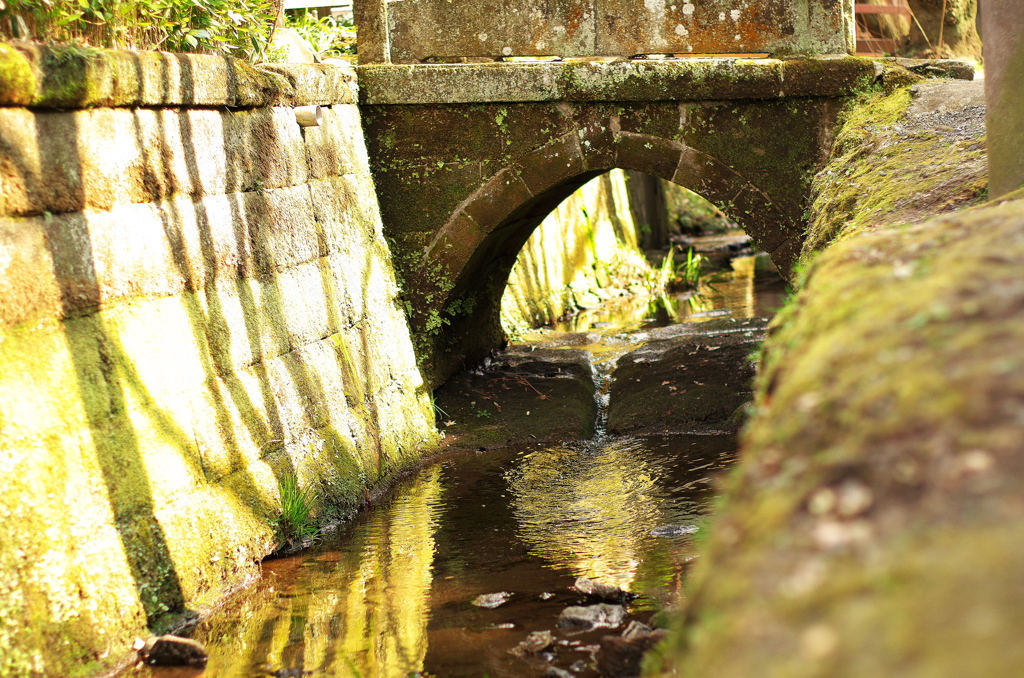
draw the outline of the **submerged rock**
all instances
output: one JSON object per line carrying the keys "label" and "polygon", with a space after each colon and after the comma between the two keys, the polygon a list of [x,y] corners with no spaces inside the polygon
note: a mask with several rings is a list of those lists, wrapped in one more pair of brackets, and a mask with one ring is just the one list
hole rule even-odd
{"label": "submerged rock", "polygon": [[587,439],[593,435],[597,406],[594,396],[595,388],[588,352],[574,349],[528,350],[522,347],[513,347],[479,370],[458,373],[435,393],[435,404],[440,414],[439,425],[445,429],[448,447],[470,449],[495,449],[517,444]]}
{"label": "submerged rock", "polygon": [[719,318],[700,323],[682,323],[650,331],[650,343],[622,357],[614,374],[610,391],[607,426],[610,433],[616,434],[664,431],[730,431],[738,428],[731,419],[736,409],[748,402],[752,396],[750,384],[755,371],[749,358],[767,323],[762,319]]}
{"label": "submerged rock", "polygon": [[696,533],[700,529],[695,525],[664,525],[653,528],[650,532],[651,536],[662,537],[674,537],[687,535]]}
{"label": "submerged rock", "polygon": [[489,609],[497,608],[507,602],[513,594],[510,592],[496,592],[498,593],[482,594],[474,598],[471,604],[478,607]]}
{"label": "submerged rock", "polygon": [[559,616],[557,624],[559,628],[582,631],[594,628],[615,628],[621,625],[625,619],[626,611],[621,605],[601,604],[587,606],[574,606],[564,609]]}
{"label": "submerged rock", "polygon": [[625,603],[637,597],[636,594],[625,591],[618,587],[587,578],[581,577],[576,579],[574,586],[575,590],[588,596],[594,598],[610,603]]}
{"label": "submerged rock", "polygon": [[[597,667],[600,675],[608,677],[626,677],[639,676],[643,657],[646,652],[666,636],[666,632],[662,630],[654,631],[635,621],[622,636],[604,636],[600,642],[600,649],[597,654]],[[646,630],[641,629],[633,624],[638,624]]]}
{"label": "submerged rock", "polygon": [[527,638],[509,651],[512,655],[522,656],[529,654],[538,654],[551,648],[555,643],[555,639],[551,632],[546,630],[530,633]]}
{"label": "submerged rock", "polygon": [[132,645],[144,663],[154,666],[188,666],[200,668],[205,667],[208,657],[205,647],[197,641],[172,635],[164,635],[149,638],[146,642],[139,639]]}

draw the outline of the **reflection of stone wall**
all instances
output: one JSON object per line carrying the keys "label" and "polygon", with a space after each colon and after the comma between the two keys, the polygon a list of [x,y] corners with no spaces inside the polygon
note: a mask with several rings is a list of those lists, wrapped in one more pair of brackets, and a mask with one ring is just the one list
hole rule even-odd
{"label": "reflection of stone wall", "polygon": [[[206,673],[221,678],[249,678],[255,667],[268,667],[272,670],[300,666],[337,677],[404,676],[421,671],[427,650],[427,629],[435,545],[434,535],[442,493],[440,466],[434,466],[421,471],[390,503],[378,507],[345,534],[350,547],[343,551],[329,551],[308,560],[277,561],[270,566],[270,577],[241,596],[236,606],[218,615],[213,631],[204,625],[197,628],[196,637],[204,642],[212,655]],[[222,632],[227,624],[234,630],[230,635]],[[281,595],[281,586],[287,587],[287,595]]]}
{"label": "reflection of stone wall", "polygon": [[560,204],[536,229],[521,251],[511,272],[502,301],[502,322],[507,331],[550,323],[570,311],[592,306],[612,296],[644,290],[649,266],[638,249],[637,236],[638,225],[632,219],[626,174],[621,170],[613,170],[584,185]]}
{"label": "reflection of stone wall", "polygon": [[[432,411],[416,367],[406,321],[394,303],[397,291],[366,159],[351,70],[325,66],[266,73],[224,59],[119,53],[28,55],[4,48],[0,109],[0,506],[0,675],[91,675],[125,655],[133,636],[171,614],[206,605],[257,572],[256,563],[274,547],[280,480],[295,473],[302,487],[313,487],[321,517],[348,511],[368,487],[433,444]],[[299,129],[288,103],[325,103],[323,126]]]}

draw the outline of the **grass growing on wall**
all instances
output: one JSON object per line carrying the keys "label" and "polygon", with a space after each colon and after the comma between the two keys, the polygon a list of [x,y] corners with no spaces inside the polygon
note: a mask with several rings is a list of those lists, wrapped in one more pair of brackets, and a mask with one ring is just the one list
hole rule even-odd
{"label": "grass growing on wall", "polygon": [[275,2],[271,0],[0,0],[0,39],[72,44],[123,49],[140,49],[230,55],[251,59],[259,56],[265,50],[276,14]]}

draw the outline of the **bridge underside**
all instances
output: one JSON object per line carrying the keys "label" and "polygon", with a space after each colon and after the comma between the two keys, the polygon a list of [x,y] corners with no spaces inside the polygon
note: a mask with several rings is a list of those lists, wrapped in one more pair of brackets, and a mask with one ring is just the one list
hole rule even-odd
{"label": "bridge underside", "polygon": [[500,299],[516,256],[536,226],[562,200],[591,178],[615,167],[644,172],[685,186],[724,208],[787,272],[800,249],[811,179],[829,151],[835,119],[846,97],[877,80],[882,69],[872,61],[853,58],[758,60],[720,59],[465,65],[376,66],[360,67],[362,114],[387,237],[391,243],[425,373],[437,385],[455,370],[475,362],[505,341],[499,323]]}

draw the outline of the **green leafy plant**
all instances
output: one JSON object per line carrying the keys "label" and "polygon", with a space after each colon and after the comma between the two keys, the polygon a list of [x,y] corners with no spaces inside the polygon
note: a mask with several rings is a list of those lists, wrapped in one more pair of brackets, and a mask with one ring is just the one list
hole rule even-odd
{"label": "green leafy plant", "polygon": [[316,535],[318,530],[312,515],[313,507],[313,499],[310,486],[303,490],[299,487],[297,477],[293,474],[288,474],[281,479],[279,485],[281,500],[281,514],[278,519],[278,527],[286,539],[300,541]]}
{"label": "green leafy plant", "polygon": [[293,29],[312,46],[313,50],[325,58],[335,58],[356,54],[356,30],[351,18],[337,18],[330,16],[318,18],[311,12],[305,11],[293,14],[289,14],[287,18],[287,27]]}
{"label": "green leafy plant", "polygon": [[687,259],[678,270],[678,276],[681,281],[689,286],[697,286],[700,281],[703,266],[705,259],[703,256],[695,252],[691,247],[687,252]]}
{"label": "green leafy plant", "polygon": [[271,0],[0,0],[0,38],[58,44],[73,44],[122,49],[141,49],[231,55],[252,59],[258,58],[266,48],[275,19],[275,3]]}

